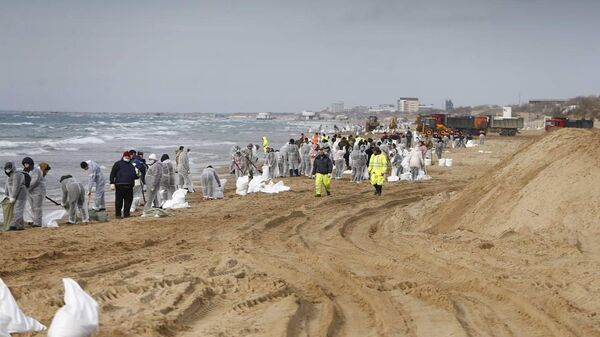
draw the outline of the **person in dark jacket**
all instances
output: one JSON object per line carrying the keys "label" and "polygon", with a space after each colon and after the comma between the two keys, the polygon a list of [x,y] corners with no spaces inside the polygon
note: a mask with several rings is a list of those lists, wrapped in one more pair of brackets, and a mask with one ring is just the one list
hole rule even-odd
{"label": "person in dark jacket", "polygon": [[128,151],[123,153],[122,159],[114,163],[110,175],[110,180],[111,188],[115,189],[115,213],[116,217],[121,217],[121,213],[125,219],[130,216],[130,210],[133,199],[133,188],[137,177],[135,168],[131,162],[131,157]]}
{"label": "person in dark jacket", "polygon": [[330,195],[330,176],[332,172],[333,168],[333,163],[329,156],[325,153],[324,148],[320,148],[318,156],[315,158],[312,172],[313,176],[316,175],[315,179],[316,197],[321,197],[321,191],[323,185],[326,191],[327,195]]}

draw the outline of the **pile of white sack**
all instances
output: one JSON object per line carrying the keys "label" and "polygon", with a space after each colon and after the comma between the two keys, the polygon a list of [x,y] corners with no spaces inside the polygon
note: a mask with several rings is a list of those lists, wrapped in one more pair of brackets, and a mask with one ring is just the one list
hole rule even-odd
{"label": "pile of white sack", "polygon": [[163,209],[176,209],[189,208],[190,206],[188,202],[186,202],[186,195],[188,191],[184,189],[179,189],[173,193],[172,199],[165,201],[163,205],[162,204]]}
{"label": "pile of white sack", "polygon": [[[50,337],[89,337],[99,328],[98,306],[97,302],[80,287],[77,282],[69,278],[64,278],[63,281],[65,292],[64,299],[65,305],[57,311],[53,319],[47,334]],[[34,332],[46,330],[46,327],[34,319],[25,315],[19,307],[6,284],[0,278],[0,337],[9,337],[13,333],[21,333]]]}
{"label": "pile of white sack", "polygon": [[466,144],[464,145],[468,148],[475,147],[477,147],[478,145],[480,145],[472,140],[468,140]]}
{"label": "pile of white sack", "polygon": [[273,181],[266,178],[262,176],[256,176],[250,181],[248,176],[242,176],[237,179],[236,184],[236,194],[244,196],[249,193],[255,193],[259,192],[272,194],[273,193],[285,192],[290,190],[290,187],[284,185],[283,181],[279,181],[278,183],[273,183]]}

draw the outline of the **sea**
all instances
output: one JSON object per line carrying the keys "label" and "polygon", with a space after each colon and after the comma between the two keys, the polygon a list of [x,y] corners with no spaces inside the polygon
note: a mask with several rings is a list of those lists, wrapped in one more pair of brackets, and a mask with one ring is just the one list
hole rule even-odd
{"label": "sea", "polygon": [[[189,146],[192,177],[198,179],[201,172],[207,165],[224,166],[229,164],[231,148],[235,145],[243,147],[250,143],[262,145],[262,137],[266,135],[270,141],[272,147],[278,149],[292,138],[296,139],[303,133],[309,135],[318,130],[328,131],[333,130],[334,122],[316,121],[235,119],[226,115],[219,117],[210,117],[206,115],[187,115],[172,113],[151,114],[99,113],[13,112],[0,112],[0,162],[14,161],[20,168],[22,159],[27,156],[32,157],[35,162],[45,161],[52,167],[46,178],[48,196],[60,202],[60,177],[69,174],[85,184],[87,173],[80,168],[80,162],[91,159],[100,164],[107,180],[113,163],[119,159],[125,150],[134,149],[145,153],[145,159],[153,152],[160,158],[164,154],[168,154],[171,158],[175,158],[175,150],[180,146]],[[4,190],[6,176],[2,174],[0,180],[0,193]]]}

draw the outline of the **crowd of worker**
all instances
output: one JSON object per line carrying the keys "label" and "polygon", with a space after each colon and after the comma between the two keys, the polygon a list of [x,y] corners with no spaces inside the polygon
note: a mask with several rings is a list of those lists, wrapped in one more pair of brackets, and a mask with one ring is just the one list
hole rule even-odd
{"label": "crowd of worker", "polygon": [[[330,137],[325,133],[315,133],[309,137],[302,133],[298,139],[291,139],[277,149],[270,145],[267,136],[263,137],[262,146],[250,144],[243,148],[235,145],[231,150],[230,172],[237,178],[248,175],[251,180],[256,174],[263,174],[259,167],[264,168],[267,179],[304,176],[314,179],[316,196],[321,197],[324,190],[327,195],[331,195],[331,179],[339,180],[347,170],[351,173],[350,181],[358,183],[368,179],[373,186],[375,195],[381,195],[386,175],[399,176],[410,172],[410,180],[415,181],[425,168],[425,158],[433,159],[433,153],[440,160],[446,147],[456,148],[465,146],[472,136],[459,133],[427,137],[411,132],[410,128],[404,132],[383,133],[378,140],[359,136],[335,134]],[[89,214],[86,198],[92,202],[92,212],[106,212],[105,192],[106,180],[99,164],[91,160],[81,162],[79,167],[87,172],[87,183],[83,184],[69,174],[60,177],[62,196],[60,204],[46,196],[46,175],[51,168],[48,163],[40,162],[36,166],[32,158],[24,157],[21,170],[12,162],[7,162],[3,168],[7,176],[4,200],[2,204],[6,230],[21,230],[25,228],[24,214],[26,206],[30,207],[32,215],[31,227],[42,227],[43,200],[48,199],[67,210],[69,224],[89,222]],[[157,154],[150,154],[146,160],[143,153],[132,150],[123,153],[120,160],[114,163],[110,172],[108,182],[115,195],[115,217],[120,218],[129,218],[132,209],[143,206],[145,212],[153,208],[160,208],[179,188],[194,192],[189,159],[189,149],[181,145],[175,152],[174,163],[166,153],[158,159]],[[204,199],[216,199],[221,180],[215,169],[209,165],[203,171],[200,177]],[[479,143],[483,144],[486,134],[480,133]],[[259,164],[261,151],[263,163]]]}
{"label": "crowd of worker", "polygon": [[[59,182],[61,186],[62,196],[60,203],[49,198],[46,194],[46,176],[51,167],[47,162],[39,162],[37,167],[31,157],[24,157],[21,170],[12,162],[5,163],[4,170],[7,177],[5,187],[5,197],[2,201],[3,214],[5,230],[23,230],[25,226],[24,214],[27,206],[31,211],[32,217],[30,225],[34,227],[42,227],[43,211],[42,202],[47,199],[64,208],[68,213],[68,224],[74,224],[78,222],[87,223],[90,217],[86,199],[92,202],[92,211],[96,213],[106,212],[105,189],[107,181],[99,164],[91,160],[80,162],[80,168],[87,172],[88,178],[85,185],[68,174],[60,176]],[[146,161],[144,153],[133,150],[123,152],[120,160],[114,163],[110,172],[108,182],[111,189],[115,191],[115,217],[126,218],[130,216],[131,210],[144,205],[144,211],[154,208],[160,208],[166,200],[170,200],[177,189],[181,188],[194,193],[188,154],[189,150],[181,145],[175,152],[175,162],[172,162],[168,154],[163,154],[159,161],[156,154],[150,154]],[[203,180],[208,188],[209,180],[205,175],[219,182],[216,172],[209,166],[203,173]]]}

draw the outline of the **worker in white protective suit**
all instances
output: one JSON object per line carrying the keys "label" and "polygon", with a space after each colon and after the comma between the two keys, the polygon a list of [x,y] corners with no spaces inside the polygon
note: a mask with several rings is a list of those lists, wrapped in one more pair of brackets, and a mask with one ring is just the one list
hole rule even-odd
{"label": "worker in white protective suit", "polygon": [[159,192],[160,194],[160,188],[163,171],[163,167],[161,162],[157,160],[156,154],[152,153],[148,158],[147,162],[148,166],[146,173],[146,179],[145,177],[148,198],[146,203],[144,207],[144,211],[147,211],[154,207],[159,209],[161,206]]}
{"label": "worker in white protective suit", "polygon": [[90,160],[80,162],[80,167],[87,172],[88,176],[87,192],[87,196],[90,198],[93,192],[94,196],[92,209],[98,211],[104,211],[106,207],[105,204],[105,187],[106,181],[101,169],[100,165],[95,162]]}
{"label": "worker in white protective suit", "polygon": [[179,182],[180,188],[188,189],[188,192],[193,193],[194,191],[193,183],[191,177],[191,172],[189,160],[189,154],[190,148],[180,147],[181,151],[178,156],[177,163],[177,171],[181,178],[180,184]]}
{"label": "worker in white protective suit", "polygon": [[216,171],[213,167],[209,165],[203,171],[201,175],[201,180],[202,186],[203,196],[205,200],[210,200],[218,198],[216,196],[218,189],[222,186],[218,175]]}
{"label": "worker in white protective suit", "polygon": [[162,173],[160,189],[161,190],[160,197],[161,202],[163,203],[168,200],[171,200],[173,195],[176,190],[177,183],[174,163],[172,162],[167,154],[163,154],[161,157],[162,169]]}
{"label": "worker in white protective suit", "polygon": [[31,178],[28,188],[28,202],[33,215],[32,222],[32,227],[42,227],[43,209],[43,202],[46,196],[46,189],[45,174],[40,168],[35,166],[33,159],[29,157],[25,157],[22,161],[23,169]]}
{"label": "worker in white protective suit", "polygon": [[65,175],[60,178],[62,197],[61,205],[68,211],[69,215],[68,224],[77,224],[77,216],[79,215],[82,223],[89,223],[89,216],[87,206],[85,199],[86,195],[84,185],[78,182],[70,175]]}
{"label": "worker in white protective suit", "polygon": [[16,167],[14,163],[10,162],[7,162],[4,167],[4,173],[8,176],[5,187],[5,195],[9,198],[9,202],[13,208],[13,216],[8,226],[8,230],[14,231],[15,230],[24,230],[24,212],[27,200],[26,173],[20,171],[16,171]]}

